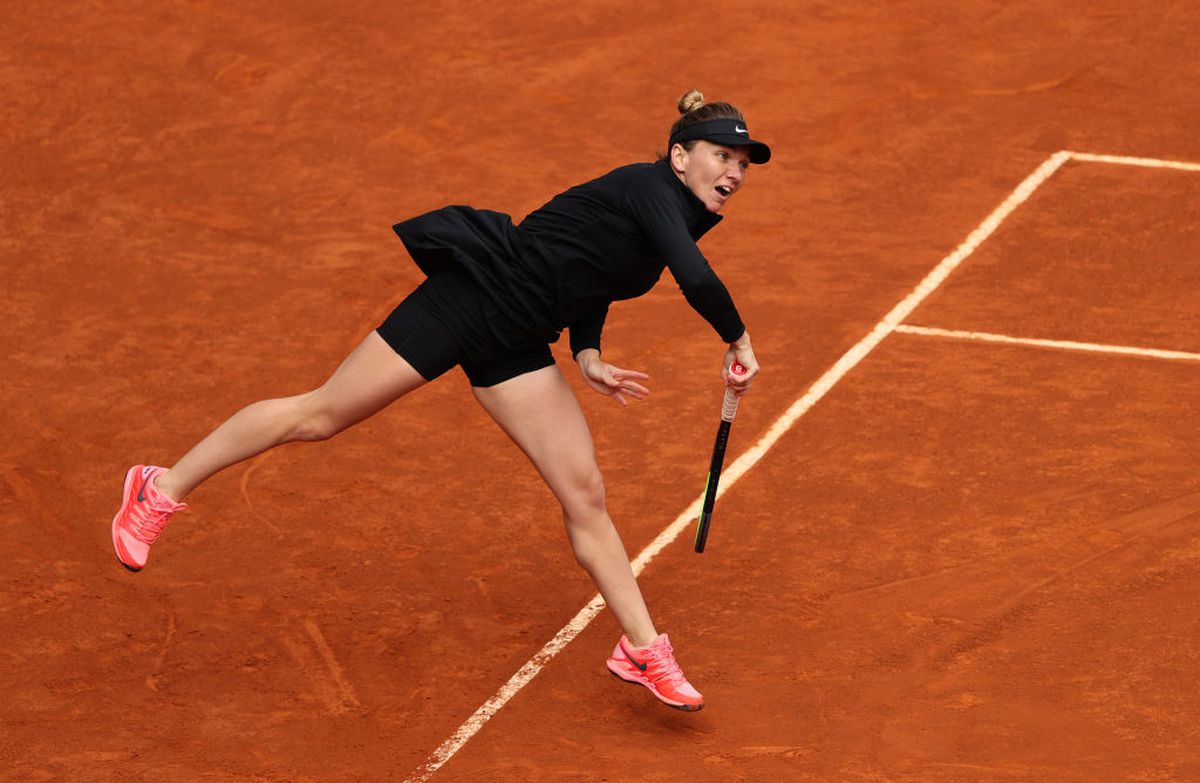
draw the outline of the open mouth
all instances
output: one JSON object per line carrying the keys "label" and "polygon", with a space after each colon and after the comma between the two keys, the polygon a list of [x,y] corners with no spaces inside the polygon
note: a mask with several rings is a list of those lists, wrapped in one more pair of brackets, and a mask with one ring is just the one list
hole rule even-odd
{"label": "open mouth", "polygon": [[715,189],[723,198],[728,198],[733,192],[731,188],[727,186],[722,185],[718,185]]}

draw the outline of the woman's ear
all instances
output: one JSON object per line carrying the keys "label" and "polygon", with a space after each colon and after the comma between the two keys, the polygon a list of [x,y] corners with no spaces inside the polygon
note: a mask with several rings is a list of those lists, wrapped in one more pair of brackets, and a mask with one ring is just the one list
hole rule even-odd
{"label": "woman's ear", "polygon": [[671,146],[669,157],[673,170],[678,174],[684,174],[688,152],[679,142]]}

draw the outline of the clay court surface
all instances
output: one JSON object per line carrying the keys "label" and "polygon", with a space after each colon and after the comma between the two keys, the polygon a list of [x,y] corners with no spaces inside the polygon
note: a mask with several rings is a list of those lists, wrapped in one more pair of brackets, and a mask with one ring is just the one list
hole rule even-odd
{"label": "clay court surface", "polygon": [[[19,781],[1200,781],[1200,476],[1200,170],[1051,156],[1060,150],[1197,164],[1198,11],[1188,2],[567,3],[167,2],[8,3],[0,13],[0,301],[5,423],[0,460],[0,779]],[[661,150],[679,93],[691,86],[738,104],[775,151],[701,244],[745,315],[764,370],[732,429],[732,464],[1050,160],[1054,166],[901,321],[890,325],[720,498],[706,554],[692,553],[689,527],[650,561],[640,577],[653,614],[709,704],[700,714],[675,713],[609,676],[602,664],[620,631],[605,611],[446,760],[437,750],[590,600],[595,590],[571,557],[552,496],[454,373],[326,445],[286,447],[219,475],[193,495],[140,575],[121,570],[110,553],[109,526],[129,464],[169,462],[243,404],[314,387],[420,278],[389,225],[443,204],[466,203],[523,216],[568,186]],[[615,306],[604,335],[608,358],[652,375],[650,399],[623,410],[582,387],[563,341],[555,350],[591,421],[613,515],[635,557],[700,495],[720,401],[720,343],[666,277],[646,298]],[[1088,344],[1093,350],[981,339],[979,335]]]}

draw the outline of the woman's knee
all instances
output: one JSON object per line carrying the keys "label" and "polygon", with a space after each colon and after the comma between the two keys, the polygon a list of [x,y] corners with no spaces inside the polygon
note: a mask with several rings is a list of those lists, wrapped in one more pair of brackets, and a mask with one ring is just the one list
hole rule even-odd
{"label": "woman's knee", "polygon": [[568,489],[564,497],[560,498],[564,513],[568,518],[580,520],[596,515],[606,515],[606,501],[604,480],[598,467],[593,465],[590,469],[581,470],[571,477]]}
{"label": "woman's knee", "polygon": [[288,437],[289,441],[313,442],[327,440],[344,430],[346,426],[334,410],[323,404],[317,391],[287,400],[292,404],[291,419]]}

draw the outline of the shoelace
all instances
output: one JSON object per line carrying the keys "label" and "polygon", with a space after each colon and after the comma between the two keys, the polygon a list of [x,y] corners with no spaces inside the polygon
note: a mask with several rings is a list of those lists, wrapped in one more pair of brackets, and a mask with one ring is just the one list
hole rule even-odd
{"label": "shoelace", "polygon": [[673,655],[673,649],[669,642],[658,646],[647,648],[649,668],[653,670],[652,679],[656,681],[665,680],[674,683],[678,683],[686,681],[681,669]]}
{"label": "shoelace", "polygon": [[136,503],[130,513],[134,523],[130,533],[139,540],[148,545],[153,544],[160,535],[170,517],[181,506],[169,505],[156,505],[148,500],[143,503]]}

